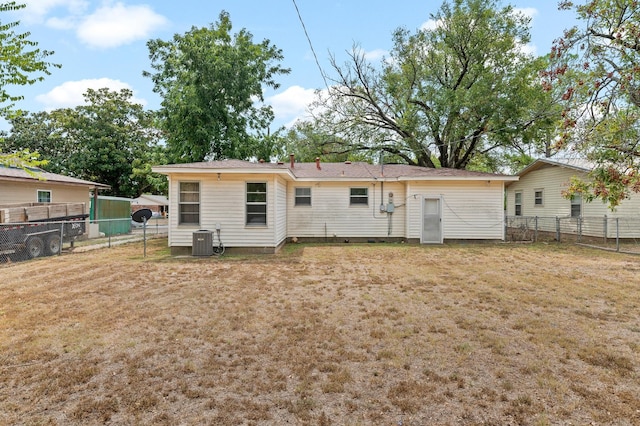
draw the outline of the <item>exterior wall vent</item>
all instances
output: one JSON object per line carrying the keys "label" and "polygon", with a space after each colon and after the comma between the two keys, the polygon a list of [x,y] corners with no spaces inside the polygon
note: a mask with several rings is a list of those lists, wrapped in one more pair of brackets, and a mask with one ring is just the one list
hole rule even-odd
{"label": "exterior wall vent", "polygon": [[192,254],[194,256],[213,256],[213,235],[212,231],[204,230],[200,230],[193,233]]}

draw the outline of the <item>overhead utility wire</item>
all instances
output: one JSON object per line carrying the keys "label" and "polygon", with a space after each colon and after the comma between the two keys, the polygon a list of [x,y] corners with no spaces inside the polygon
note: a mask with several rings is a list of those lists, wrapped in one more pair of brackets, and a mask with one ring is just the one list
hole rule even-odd
{"label": "overhead utility wire", "polygon": [[319,70],[325,84],[325,86],[329,91],[329,87],[324,73],[320,64],[317,56],[308,33],[305,25],[301,16],[299,9],[295,0],[292,0],[296,10],[298,16],[309,44],[311,50],[314,57]]}

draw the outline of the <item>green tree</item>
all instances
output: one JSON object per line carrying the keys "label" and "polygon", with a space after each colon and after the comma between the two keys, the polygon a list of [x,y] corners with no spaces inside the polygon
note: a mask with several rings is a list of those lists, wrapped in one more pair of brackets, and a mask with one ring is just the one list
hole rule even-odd
{"label": "green tree", "polygon": [[640,42],[640,3],[635,0],[590,0],[581,5],[568,1],[560,1],[560,8],[573,11],[582,24],[566,30],[563,37],[556,42],[552,51],[555,65],[550,71],[550,81],[563,91],[563,137],[560,143],[580,152],[596,165],[588,181],[574,181],[567,194],[580,192],[589,199],[599,198],[614,208],[633,191],[640,192]]}
{"label": "green tree", "polygon": [[110,194],[134,198],[144,192],[166,192],[166,179],[151,172],[151,165],[166,164],[167,160],[163,147],[159,144],[160,134],[156,127],[156,118],[154,113],[143,109],[141,105],[132,102],[133,93],[126,88],[117,92],[104,88],[97,90],[89,89],[85,95],[86,104],[73,108],[19,115],[9,119],[13,129],[0,144],[3,149],[12,151],[23,150],[37,151],[50,162],[44,168],[49,171],[107,184],[111,186]]}
{"label": "green tree", "polygon": [[353,152],[345,142],[337,137],[319,130],[314,123],[306,121],[299,121],[291,128],[286,132],[283,138],[284,144],[283,154],[290,153],[295,153],[296,160],[303,162],[313,162],[318,157],[325,162],[361,161],[374,162],[375,158],[380,153],[368,152]]}
{"label": "green tree", "polygon": [[[30,85],[43,80],[46,75],[50,75],[49,68],[54,67],[60,68],[60,65],[50,63],[44,60],[54,52],[37,48],[38,43],[29,39],[30,33],[16,33],[15,30],[19,22],[3,23],[0,19],[0,115],[9,117],[13,114],[12,110],[15,102],[22,99],[22,95],[10,93],[11,89],[15,89],[21,86]],[[0,150],[0,164],[35,166],[44,164],[37,156],[27,151],[21,150],[15,153]],[[13,2],[0,2],[0,12],[10,12],[24,8],[25,4],[17,4]]]}
{"label": "green tree", "polygon": [[351,52],[348,63],[342,67],[332,58],[333,67],[337,74],[327,96],[315,103],[316,123],[324,133],[335,135],[346,144],[341,151],[384,151],[405,163],[431,167],[445,167],[463,169],[469,166],[475,155],[501,155],[539,138],[544,127],[554,122],[547,119],[552,97],[542,90],[538,73],[545,66],[544,58],[535,59],[523,52],[523,45],[529,41],[528,18],[516,12],[509,6],[499,9],[495,1],[475,0],[455,0],[444,3],[432,19],[436,25],[431,29],[418,30],[414,35],[402,27],[393,33],[394,47],[381,67],[373,66],[356,46]]}
{"label": "green tree", "polygon": [[267,105],[256,105],[254,100],[263,101],[263,87],[278,88],[275,77],[290,72],[277,64],[283,59],[282,52],[266,40],[258,44],[254,43],[252,34],[244,29],[232,35],[232,25],[228,13],[222,11],[218,23],[202,28],[194,27],[184,35],[175,34],[171,41],[151,40],[147,43],[153,72],[144,71],[143,75],[151,78],[154,84],[154,91],[162,96],[160,115],[172,161],[180,162],[201,161],[205,159],[246,158],[254,156],[256,149],[263,151],[272,145],[270,140],[266,142],[264,133],[274,119],[272,108]]}

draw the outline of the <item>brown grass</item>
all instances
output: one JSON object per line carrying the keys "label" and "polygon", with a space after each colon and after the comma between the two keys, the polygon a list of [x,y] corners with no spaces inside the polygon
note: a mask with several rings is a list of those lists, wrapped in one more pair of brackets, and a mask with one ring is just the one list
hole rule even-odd
{"label": "brown grass", "polygon": [[0,266],[0,424],[39,424],[384,425],[465,425],[640,424],[640,258],[569,245],[474,245],[436,246],[386,245],[288,246],[278,255],[211,258],[171,258],[163,240],[153,240],[143,259],[141,243]]}

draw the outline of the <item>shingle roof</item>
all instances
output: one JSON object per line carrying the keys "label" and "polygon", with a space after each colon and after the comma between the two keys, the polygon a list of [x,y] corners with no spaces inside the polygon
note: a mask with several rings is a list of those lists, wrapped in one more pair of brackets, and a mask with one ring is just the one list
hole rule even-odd
{"label": "shingle roof", "polygon": [[594,164],[583,158],[556,158],[552,159],[546,158],[542,158],[536,160],[521,170],[518,174],[518,176],[522,176],[530,172],[540,169],[544,167],[553,166],[565,167],[573,169],[580,172],[588,172],[594,169]]}
{"label": "shingle roof", "polygon": [[71,185],[77,185],[97,187],[106,189],[110,187],[109,185],[102,184],[53,173],[47,172],[38,168],[29,168],[28,171],[22,168],[13,166],[6,166],[0,165],[0,180],[25,181],[43,181]]}
{"label": "shingle roof", "polygon": [[374,165],[363,162],[319,163],[294,163],[292,168],[289,163],[260,163],[237,160],[223,160],[217,161],[168,165],[153,167],[154,171],[167,174],[184,170],[217,172],[226,170],[243,171],[248,173],[257,172],[289,172],[294,179],[378,179],[382,178],[395,179],[431,179],[435,180],[450,179],[489,179],[516,180],[517,177],[505,175],[444,168],[431,168],[398,164]]}

